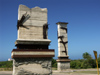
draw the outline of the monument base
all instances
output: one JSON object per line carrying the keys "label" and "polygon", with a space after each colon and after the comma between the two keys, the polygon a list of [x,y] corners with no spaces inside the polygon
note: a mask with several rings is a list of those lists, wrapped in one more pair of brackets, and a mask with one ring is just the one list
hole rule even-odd
{"label": "monument base", "polygon": [[69,69],[70,69],[70,61],[72,60],[68,59],[68,55],[67,57],[61,56],[63,57],[59,56],[57,61],[57,65],[58,71],[65,71]]}
{"label": "monument base", "polygon": [[52,75],[51,61],[51,58],[15,58],[13,61],[13,75]]}
{"label": "monument base", "polygon": [[12,51],[13,65],[13,75],[52,75],[52,67],[51,66],[52,58],[54,55],[54,50],[48,50],[50,49],[44,50],[31,50],[33,49],[29,50],[15,49]]}

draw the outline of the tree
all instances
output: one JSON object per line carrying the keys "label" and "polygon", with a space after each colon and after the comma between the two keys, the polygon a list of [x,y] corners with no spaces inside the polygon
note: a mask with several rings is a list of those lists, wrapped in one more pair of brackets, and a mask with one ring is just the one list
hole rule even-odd
{"label": "tree", "polygon": [[[70,63],[70,67],[73,68],[79,69],[82,68],[95,68],[96,67],[96,63],[94,59],[93,59],[89,53],[85,52],[84,54],[83,52],[83,58],[85,59],[72,60]],[[98,62],[99,68],[100,66],[100,57],[99,55]]]}
{"label": "tree", "polygon": [[84,68],[95,68],[96,65],[95,64],[94,58],[93,60],[91,56],[89,53],[85,52],[86,53],[83,53],[84,62],[83,60],[81,67]]}
{"label": "tree", "polygon": [[85,60],[88,59],[92,59],[91,55],[89,53],[85,52],[84,54],[83,52],[83,57]]}

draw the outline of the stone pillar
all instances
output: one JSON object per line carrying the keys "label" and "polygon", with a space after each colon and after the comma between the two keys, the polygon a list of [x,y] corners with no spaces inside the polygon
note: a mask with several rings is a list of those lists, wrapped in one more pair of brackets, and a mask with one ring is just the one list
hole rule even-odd
{"label": "stone pillar", "polygon": [[19,5],[18,14],[18,21],[17,25],[18,33],[18,37],[15,43],[15,45],[17,48],[18,49],[13,49],[12,51],[12,55],[11,55],[13,59],[13,75],[52,75],[52,70],[51,65],[52,57],[54,57],[55,53],[54,55],[54,50],[52,49],[48,49],[48,47],[51,41],[48,38],[47,29],[48,31],[47,16],[47,10],[48,9],[44,8],[43,9],[39,7],[31,8],[31,9],[29,8],[24,5]]}
{"label": "stone pillar", "polygon": [[58,69],[59,71],[63,71],[69,69],[70,69],[70,60],[68,54],[68,45],[67,32],[67,25],[68,23],[63,22],[59,22],[57,23],[56,23],[58,27],[58,58],[57,63]]}

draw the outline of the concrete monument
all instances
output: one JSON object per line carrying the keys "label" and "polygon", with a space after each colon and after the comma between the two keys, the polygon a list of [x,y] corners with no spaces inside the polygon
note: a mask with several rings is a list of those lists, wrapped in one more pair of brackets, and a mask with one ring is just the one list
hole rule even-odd
{"label": "concrete monument", "polygon": [[68,23],[63,22],[60,22],[56,23],[58,26],[58,60],[57,61],[58,71],[62,71],[66,70],[70,68],[70,60],[68,54],[68,45],[67,32],[67,25]]}
{"label": "concrete monument", "polygon": [[17,25],[18,33],[18,38],[15,43],[15,45],[17,48],[18,49],[13,49],[12,51],[12,55],[11,55],[13,59],[13,75],[52,75],[51,62],[52,57],[54,57],[55,53],[54,55],[54,50],[52,49],[48,49],[48,47],[51,41],[48,38],[48,34],[47,30],[48,32],[47,16],[47,9],[45,8],[36,7],[31,9],[27,7],[24,5],[19,5],[18,14],[18,21]]}

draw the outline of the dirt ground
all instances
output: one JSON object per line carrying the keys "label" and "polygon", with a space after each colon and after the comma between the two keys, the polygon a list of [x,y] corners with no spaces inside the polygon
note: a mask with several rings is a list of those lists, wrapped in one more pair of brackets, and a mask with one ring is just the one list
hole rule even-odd
{"label": "dirt ground", "polygon": [[52,75],[98,75],[96,74],[86,74],[74,73],[69,73],[71,74],[67,73],[57,73]]}
{"label": "dirt ground", "polygon": [[[57,70],[53,70],[53,74],[51,75],[99,75],[97,74],[96,73],[97,69],[74,69],[72,70],[73,69],[69,70],[66,72],[64,70],[63,74],[61,71],[60,74]],[[0,71],[0,75],[12,75],[12,71]],[[94,74],[92,74],[93,71]],[[95,70],[95,74],[94,72]],[[100,72],[100,69],[99,70]],[[85,72],[86,72],[86,73],[85,74]],[[90,73],[87,73],[88,72]]]}
{"label": "dirt ground", "polygon": [[[83,73],[85,74],[79,73],[54,73],[51,75],[98,75],[96,74],[87,74]],[[7,71],[5,72],[3,71],[2,73],[0,70],[0,75],[12,75],[12,72]]]}
{"label": "dirt ground", "polygon": [[[53,70],[53,75],[99,75],[97,73],[97,69],[69,69],[71,70],[68,70],[68,72],[61,73],[63,72],[60,73],[55,70]],[[100,74],[100,70],[99,68],[99,72]]]}

